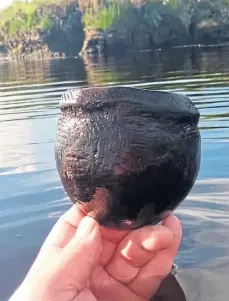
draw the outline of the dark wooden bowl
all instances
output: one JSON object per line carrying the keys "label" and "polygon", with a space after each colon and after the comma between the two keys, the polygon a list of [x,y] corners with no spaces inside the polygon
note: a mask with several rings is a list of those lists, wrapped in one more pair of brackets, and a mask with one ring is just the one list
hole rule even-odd
{"label": "dark wooden bowl", "polygon": [[60,106],[61,113],[58,121],[55,153],[57,168],[64,187],[69,197],[73,203],[79,203],[82,210],[96,219],[104,226],[125,229],[135,229],[148,224],[155,224],[162,220],[182,202],[190,191],[197,177],[200,165],[201,140],[198,128],[199,112],[187,96],[166,92],[153,91],[122,87],[108,88],[93,88],[73,89],[66,92],[61,99]]}

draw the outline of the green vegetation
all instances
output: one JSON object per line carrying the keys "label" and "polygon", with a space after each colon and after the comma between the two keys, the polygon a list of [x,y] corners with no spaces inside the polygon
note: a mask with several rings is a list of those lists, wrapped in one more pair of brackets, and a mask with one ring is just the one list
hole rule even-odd
{"label": "green vegetation", "polygon": [[[126,1],[114,0],[108,0],[103,2],[103,6],[93,5],[93,1],[88,3],[88,8],[83,10],[85,11],[83,18],[83,21],[86,31],[91,30],[109,30],[113,25],[118,23],[122,26],[127,28],[138,24],[140,18],[147,19],[147,23],[156,25],[161,20],[160,15],[168,10],[172,13],[177,8],[179,0],[171,0],[164,4],[162,0],[138,0],[138,3],[134,3],[137,1],[124,0]],[[141,5],[145,7],[144,12],[143,13],[141,9]]]}
{"label": "green vegetation", "polygon": [[[91,30],[109,30],[117,20],[125,20],[125,22],[129,22],[136,17],[133,13],[133,9],[135,5],[134,1],[127,0],[123,1],[117,0],[106,0],[102,1],[94,0],[79,1],[75,0],[34,0],[30,2],[14,1],[12,5],[7,9],[0,12],[0,31],[6,35],[13,36],[19,33],[24,33],[33,30],[43,30],[43,31],[51,29],[54,24],[55,7],[48,9],[52,5],[56,7],[66,8],[71,3],[77,2],[83,14],[83,18],[82,20],[86,31]],[[156,6],[158,3],[160,7],[164,7],[161,0],[147,0],[146,3],[151,14],[150,18],[154,21],[158,19]],[[172,8],[178,0],[170,0],[167,6]],[[47,8],[47,10],[43,9]]]}
{"label": "green vegetation", "polygon": [[[204,43],[209,41],[222,42],[229,42],[229,0],[129,0],[23,0],[15,0],[10,7],[0,12],[0,48],[14,54],[35,53],[39,56],[62,53],[68,55],[78,54],[82,49],[83,44],[83,50],[96,51],[102,47],[103,39],[108,41],[107,46],[115,49],[115,45],[124,45],[127,49],[131,47],[135,49],[146,47],[148,49],[153,47],[186,43]],[[101,31],[111,33],[105,35]],[[96,43],[100,43],[99,48]]]}
{"label": "green vegetation", "polygon": [[105,7],[101,7],[97,12],[93,7],[89,7],[83,17],[83,22],[86,30],[97,30],[95,29],[105,30],[110,29],[110,28],[113,24],[121,15],[125,13],[127,6],[126,4],[122,4],[116,1],[110,1],[110,3]]}
{"label": "green vegetation", "polygon": [[14,1],[12,5],[8,8],[0,12],[0,28],[1,32],[10,36],[13,36],[19,33],[24,33],[36,29],[45,30],[49,30],[53,25],[54,21],[50,11],[47,15],[42,11],[43,6],[46,6],[53,3],[56,5],[65,5],[70,1],[62,0],[58,0],[52,1],[48,0],[35,0],[31,2]]}
{"label": "green vegetation", "polygon": [[[13,36],[19,33],[24,33],[33,30],[48,30],[52,28],[54,24],[55,12],[55,6],[65,10],[70,3],[77,3],[83,14],[83,22],[85,31],[94,30],[109,30],[119,19],[123,26],[129,27],[131,23],[137,23],[139,14],[152,25],[156,25],[161,20],[161,16],[165,11],[175,15],[185,23],[184,26],[189,24],[193,18],[196,19],[196,15],[206,17],[207,13],[211,18],[213,9],[221,10],[223,16],[228,17],[229,5],[229,0],[219,0],[215,1],[209,0],[202,0],[200,1],[194,0],[113,0],[33,0],[29,2],[15,1],[10,7],[0,13],[0,31],[9,36]],[[140,10],[143,5],[145,9],[144,13]],[[206,11],[206,5],[208,9]],[[203,8],[201,13],[201,8]]]}

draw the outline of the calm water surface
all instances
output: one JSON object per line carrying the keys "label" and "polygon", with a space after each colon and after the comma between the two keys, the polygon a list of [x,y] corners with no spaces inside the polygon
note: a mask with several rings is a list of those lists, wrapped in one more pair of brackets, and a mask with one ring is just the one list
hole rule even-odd
{"label": "calm water surface", "polygon": [[68,88],[97,85],[126,85],[155,90],[155,89],[185,93],[195,102],[201,113],[200,127],[202,138],[202,163],[198,179],[192,191],[185,201],[175,212],[182,219],[184,235],[181,247],[176,260],[178,266],[177,283],[173,278],[160,300],[179,301],[183,300],[192,301],[212,300],[228,301],[229,257],[229,91],[229,48],[188,48],[163,51],[137,53],[121,58],[98,58],[83,60],[79,58],[48,61],[6,62],[0,64],[0,300],[5,301],[21,281],[35,257],[44,239],[59,216],[70,207],[70,203],[63,190],[56,171],[53,151],[57,118],[59,113],[58,104],[61,94]]}

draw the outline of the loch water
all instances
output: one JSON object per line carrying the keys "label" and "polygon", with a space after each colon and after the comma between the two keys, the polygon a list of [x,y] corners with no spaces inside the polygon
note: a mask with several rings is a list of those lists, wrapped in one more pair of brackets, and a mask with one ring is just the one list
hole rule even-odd
{"label": "loch water", "polygon": [[176,259],[177,269],[176,280],[172,279],[160,298],[164,301],[211,301],[215,300],[228,301],[229,257],[229,48],[218,46],[212,47],[187,47],[131,53],[121,57],[97,57],[44,60],[36,60],[0,63],[0,301],[6,301],[22,280],[34,259],[43,241],[60,215],[68,209],[71,205],[63,190],[55,167],[54,150],[56,123],[59,112],[58,103],[63,92],[70,88],[93,86],[113,86],[120,85],[157,90],[171,91],[188,95],[200,111],[201,116],[199,125],[202,139],[202,160],[198,178],[191,192],[175,213],[181,219],[183,226],[183,240]]}

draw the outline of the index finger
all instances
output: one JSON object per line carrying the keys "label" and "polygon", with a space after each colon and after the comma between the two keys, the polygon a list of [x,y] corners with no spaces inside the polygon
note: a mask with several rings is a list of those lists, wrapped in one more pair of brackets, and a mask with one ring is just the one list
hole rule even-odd
{"label": "index finger", "polygon": [[47,259],[54,256],[64,248],[68,244],[75,234],[76,231],[79,224],[85,215],[80,211],[77,205],[73,205],[69,210],[62,215],[52,229],[41,248],[39,253],[33,265],[30,270],[28,275],[30,274],[46,262]]}
{"label": "index finger", "polygon": [[54,247],[61,248],[65,247],[72,238],[74,235],[78,226],[81,221],[85,216],[81,210],[79,210],[78,205],[75,204],[66,212],[62,215],[52,229],[45,241],[41,249],[42,250],[43,250],[51,246]]}
{"label": "index finger", "polygon": [[114,278],[119,281],[125,284],[131,283],[136,277],[143,266],[153,258],[155,257],[157,252],[167,248],[172,244],[174,239],[172,231],[165,226],[146,226],[131,232],[123,239],[116,249],[115,253],[110,261],[106,267],[106,271]]}

